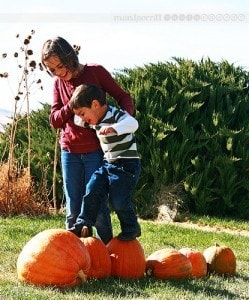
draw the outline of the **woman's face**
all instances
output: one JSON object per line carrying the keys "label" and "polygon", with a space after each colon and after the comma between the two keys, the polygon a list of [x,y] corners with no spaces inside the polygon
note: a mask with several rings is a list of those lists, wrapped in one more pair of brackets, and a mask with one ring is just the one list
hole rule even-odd
{"label": "woman's face", "polygon": [[58,56],[52,56],[50,57],[44,61],[44,64],[49,71],[55,76],[63,80],[68,81],[73,77],[73,73],[69,70],[68,70],[66,66],[65,67]]}

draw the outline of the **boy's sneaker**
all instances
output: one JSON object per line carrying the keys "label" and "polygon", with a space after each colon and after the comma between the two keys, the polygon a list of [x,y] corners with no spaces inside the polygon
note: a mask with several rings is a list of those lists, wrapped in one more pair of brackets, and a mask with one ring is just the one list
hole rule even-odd
{"label": "boy's sneaker", "polygon": [[79,228],[79,226],[75,227],[73,227],[66,230],[74,234],[78,237],[81,237],[81,232],[82,228]]}
{"label": "boy's sneaker", "polygon": [[91,226],[83,226],[81,232],[81,237],[85,237],[84,238],[93,236],[93,231]]}
{"label": "boy's sneaker", "polygon": [[141,229],[139,224],[138,224],[134,232],[128,233],[123,233],[121,232],[117,237],[119,240],[124,241],[130,241],[135,239],[140,236],[141,236]]}
{"label": "boy's sneaker", "polygon": [[76,235],[76,236],[80,238],[81,237],[88,237],[93,235],[93,231],[91,226],[87,226],[80,224],[75,224],[77,225],[67,230],[69,231]]}

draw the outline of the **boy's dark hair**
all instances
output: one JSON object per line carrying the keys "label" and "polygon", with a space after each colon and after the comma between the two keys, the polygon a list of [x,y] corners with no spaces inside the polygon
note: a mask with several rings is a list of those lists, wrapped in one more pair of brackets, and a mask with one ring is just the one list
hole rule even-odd
{"label": "boy's dark hair", "polygon": [[55,37],[54,39],[50,39],[45,42],[43,46],[42,51],[41,60],[43,65],[45,66],[44,61],[53,56],[57,56],[65,67],[72,72],[73,72],[78,68],[79,64],[79,60],[77,55],[74,49],[66,40],[61,37]]}
{"label": "boy's dark hair", "polygon": [[98,100],[101,106],[102,106],[106,104],[106,99],[102,90],[103,89],[101,89],[94,85],[90,85],[82,84],[76,88],[72,96],[70,101],[70,105],[71,109],[77,109],[82,107],[86,107],[90,108],[92,104],[93,100]]}

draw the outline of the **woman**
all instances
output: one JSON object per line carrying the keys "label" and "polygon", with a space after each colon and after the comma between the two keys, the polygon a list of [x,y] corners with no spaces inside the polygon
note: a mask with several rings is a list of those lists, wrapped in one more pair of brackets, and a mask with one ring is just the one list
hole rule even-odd
{"label": "woman", "polygon": [[[56,37],[45,42],[42,49],[42,63],[49,73],[55,77],[53,92],[53,103],[51,107],[50,120],[51,125],[56,129],[61,128],[61,134],[60,138],[62,171],[64,191],[66,199],[66,229],[72,229],[81,210],[83,196],[85,193],[85,187],[93,172],[99,168],[103,160],[103,153],[95,133],[92,129],[83,128],[74,124],[74,114],[69,105],[69,102],[76,87],[82,84],[94,84],[103,90],[105,94],[107,93],[116,100],[117,104],[124,110],[133,116],[134,110],[134,106],[133,101],[129,94],[122,89],[103,66],[96,64],[81,64],[74,49],[66,40],[61,37]],[[110,216],[106,198],[100,209],[95,225],[98,235],[105,244],[113,237]]]}

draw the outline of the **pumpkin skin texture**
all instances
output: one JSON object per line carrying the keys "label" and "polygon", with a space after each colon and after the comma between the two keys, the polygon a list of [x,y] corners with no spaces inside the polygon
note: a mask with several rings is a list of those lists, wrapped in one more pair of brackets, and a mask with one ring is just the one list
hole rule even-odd
{"label": "pumpkin skin texture", "polygon": [[112,275],[118,277],[128,279],[136,279],[144,277],[146,264],[144,251],[139,241],[136,239],[129,241],[121,241],[115,236],[106,246],[110,255],[112,266]]}
{"label": "pumpkin skin texture", "polygon": [[67,230],[61,229],[48,229],[39,233],[29,240],[23,248],[17,259],[17,273],[18,279],[26,283],[42,286],[53,286],[63,288],[79,285],[86,280],[86,276],[91,264],[90,256],[87,249],[77,236]]}
{"label": "pumpkin skin texture", "polygon": [[195,249],[189,248],[185,247],[187,248],[182,248],[178,251],[183,254],[191,261],[192,265],[192,277],[197,278],[201,278],[206,276],[207,274],[207,264],[204,255],[199,251]]}
{"label": "pumpkin skin texture", "polygon": [[86,247],[90,255],[91,259],[91,267],[87,273],[87,277],[100,279],[101,278],[106,278],[110,276],[111,274],[111,259],[108,251],[105,244],[99,239],[95,237],[88,237],[86,238],[80,238],[80,239]]}
{"label": "pumpkin skin texture", "polygon": [[146,261],[146,272],[148,276],[153,276],[158,279],[179,279],[188,278],[192,276],[192,265],[189,259],[184,255],[178,251],[173,249],[169,249],[165,248],[166,249],[161,249],[156,251],[149,256]]}
{"label": "pumpkin skin texture", "polygon": [[233,252],[229,247],[216,244],[216,245],[210,247],[204,250],[203,254],[206,260],[208,273],[214,273],[220,275],[235,275],[236,271],[236,258]]}

